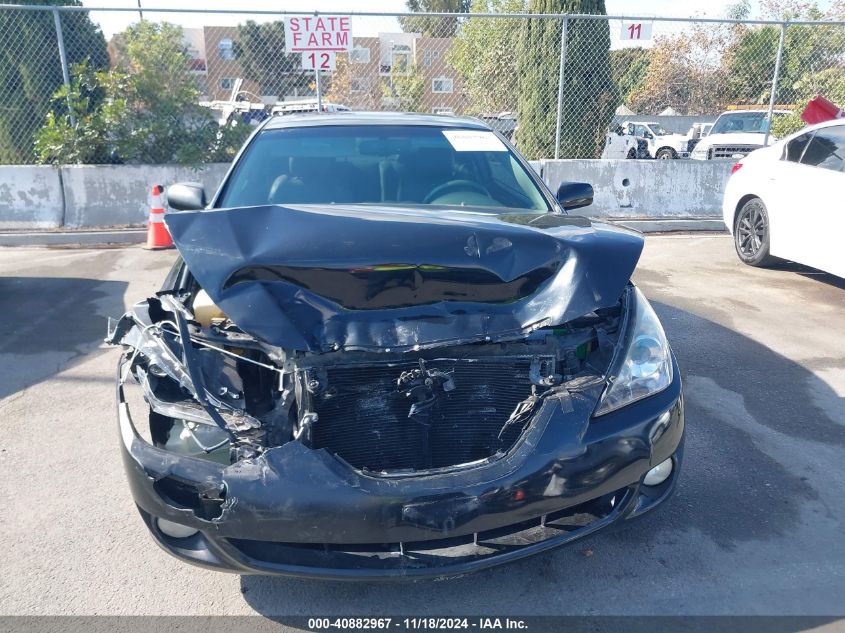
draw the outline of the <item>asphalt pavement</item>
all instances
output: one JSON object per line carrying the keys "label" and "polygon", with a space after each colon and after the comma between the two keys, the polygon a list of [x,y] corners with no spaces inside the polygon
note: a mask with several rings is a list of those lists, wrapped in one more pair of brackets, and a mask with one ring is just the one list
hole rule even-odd
{"label": "asphalt pavement", "polygon": [[157,549],[132,504],[119,455],[115,416],[114,371],[119,351],[102,346],[107,316],[119,316],[127,305],[157,290],[176,252],[150,252],[134,246],[108,249],[0,248],[0,505],[0,614],[259,614],[273,616],[344,614],[499,614],[503,615],[604,614],[845,614],[845,281],[794,264],[761,271],[739,264],[726,235],[650,236],[635,278],[660,313],[683,372],[687,411],[685,466],[675,498],[655,512],[584,539],[552,553],[455,580],[413,583],[338,583],[230,575],[187,566]]}

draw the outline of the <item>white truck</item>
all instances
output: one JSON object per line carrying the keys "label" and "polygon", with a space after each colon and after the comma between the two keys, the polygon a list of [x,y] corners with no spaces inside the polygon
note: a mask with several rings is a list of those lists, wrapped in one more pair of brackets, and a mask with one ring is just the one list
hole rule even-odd
{"label": "white truck", "polygon": [[[724,112],[718,117],[707,135],[702,137],[695,145],[689,157],[696,160],[730,159],[740,158],[757,149],[775,142],[777,138],[770,134],[766,143],[766,131],[769,125],[767,110],[734,110]],[[774,110],[773,117],[781,116],[790,113],[785,110]]]}
{"label": "white truck", "polygon": [[686,135],[669,133],[662,125],[656,122],[636,121],[624,121],[614,133],[610,132],[602,158],[654,158],[664,160],[689,157],[690,140]]}

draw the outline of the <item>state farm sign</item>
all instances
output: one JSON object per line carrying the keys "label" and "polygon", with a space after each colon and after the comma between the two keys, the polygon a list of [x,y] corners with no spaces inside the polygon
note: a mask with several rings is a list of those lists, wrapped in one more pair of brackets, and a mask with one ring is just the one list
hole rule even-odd
{"label": "state farm sign", "polygon": [[349,16],[340,16],[320,15],[318,16],[290,16],[285,19],[285,47],[287,52],[340,52],[352,50],[352,41],[350,20]]}

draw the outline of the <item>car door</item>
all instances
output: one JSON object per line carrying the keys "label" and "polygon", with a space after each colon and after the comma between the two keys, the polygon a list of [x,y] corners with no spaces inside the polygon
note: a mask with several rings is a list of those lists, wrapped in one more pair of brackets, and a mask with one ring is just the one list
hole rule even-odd
{"label": "car door", "polygon": [[643,139],[647,140],[649,156],[653,158],[655,157],[654,136],[645,125],[637,124],[634,131],[635,135],[638,139]]}
{"label": "car door", "polygon": [[618,131],[612,130],[607,133],[605,146],[601,158],[606,159],[623,159],[627,158],[629,143],[629,137],[624,134],[622,128],[618,128]]}
{"label": "car door", "polygon": [[793,249],[799,254],[795,260],[845,278],[845,249],[841,246],[845,232],[845,201],[842,196],[845,191],[845,124],[817,128],[803,152],[798,167],[799,178],[794,184],[803,203],[793,211],[806,217],[806,221],[801,224],[800,234],[796,234],[797,243]]}
{"label": "car door", "polygon": [[[813,134],[811,130],[794,138],[785,144],[783,154],[776,160],[768,160],[760,164],[761,171],[759,179],[755,179],[756,190],[748,192],[761,198],[765,204],[769,218],[770,253],[775,256],[798,261],[802,254],[801,248],[804,240],[800,236],[804,230],[805,216],[797,210],[803,207],[801,196],[802,189],[796,186],[800,178],[799,172],[803,169],[800,165],[800,160]],[[772,151],[768,150],[758,150],[763,153]]]}

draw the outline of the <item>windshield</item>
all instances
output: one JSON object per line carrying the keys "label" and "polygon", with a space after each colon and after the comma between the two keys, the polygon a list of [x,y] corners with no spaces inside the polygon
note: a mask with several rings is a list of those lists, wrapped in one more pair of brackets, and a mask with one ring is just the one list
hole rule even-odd
{"label": "windshield", "polygon": [[[748,132],[753,133],[766,133],[766,113],[762,112],[738,112],[736,113],[728,113],[720,115],[710,131],[710,134],[718,134]],[[782,116],[782,113],[774,113],[774,116]]]}
{"label": "windshield", "polygon": [[252,142],[236,166],[216,206],[235,207],[271,204],[349,204],[469,206],[498,209],[507,208],[539,213],[551,210],[540,190],[509,148],[492,132],[474,129],[441,128],[432,126],[344,125],[340,126],[298,127],[262,131]]}
{"label": "windshield", "polygon": [[654,135],[659,136],[666,136],[670,134],[667,130],[657,123],[648,124]]}

